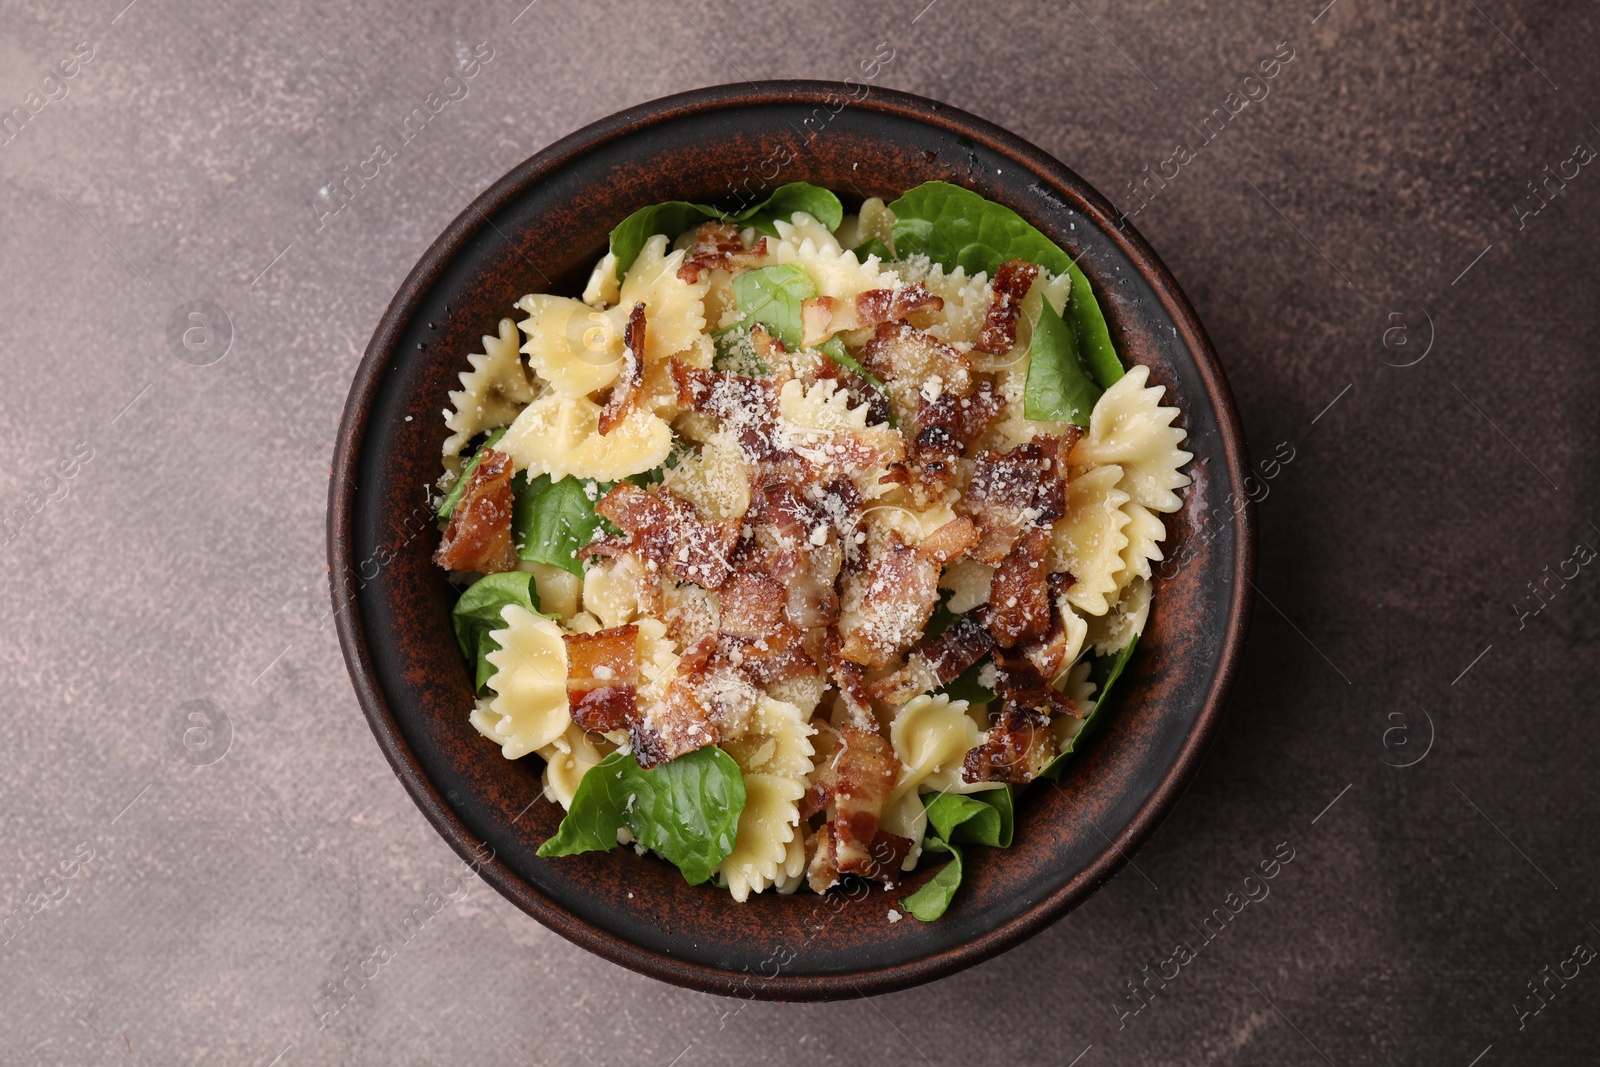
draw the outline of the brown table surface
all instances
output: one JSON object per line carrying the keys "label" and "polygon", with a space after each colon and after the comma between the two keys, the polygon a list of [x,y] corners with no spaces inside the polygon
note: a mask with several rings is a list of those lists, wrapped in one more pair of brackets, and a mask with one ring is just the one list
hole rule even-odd
{"label": "brown table surface", "polygon": [[[1596,501],[1599,195],[1594,5],[1497,0],[1192,3],[897,1],[876,5],[474,0],[447,5],[13,0],[0,4],[0,110],[24,109],[0,148],[0,510],[22,517],[5,533],[3,803],[0,825],[0,1061],[19,1064],[910,1063],[1588,1064],[1600,1057],[1600,969],[1568,961],[1600,941],[1595,701],[1600,584]],[[1007,126],[1058,156],[1128,211],[1186,288],[1223,357],[1257,459],[1293,454],[1266,485],[1254,630],[1226,724],[1187,796],[1131,865],[1071,916],[1003,957],[934,985],[862,1002],[792,1006],[721,1000],[660,985],[579,951],[470,880],[393,778],[358,711],[327,614],[323,527],[328,460],[346,388],[377,315],[419,254],[471,196],[542,145],[616,109],[690,87],[754,77],[845,77],[884,43],[894,53],[876,83],[936,97]],[[318,224],[317,191],[356,167],[481,41],[493,57],[345,209]],[[1115,1007],[1283,841],[1295,860],[1137,1015]],[[201,298],[225,308],[233,336],[222,360],[199,368],[176,359],[167,331]],[[1229,120],[1191,162],[1164,164],[1215,107]],[[318,1019],[329,982],[369,974],[349,1006]],[[1174,176],[1142,203],[1129,184],[1147,168]],[[1293,55],[1266,84],[1244,76],[1273,54]],[[421,905],[429,920],[402,942],[394,927]]]}

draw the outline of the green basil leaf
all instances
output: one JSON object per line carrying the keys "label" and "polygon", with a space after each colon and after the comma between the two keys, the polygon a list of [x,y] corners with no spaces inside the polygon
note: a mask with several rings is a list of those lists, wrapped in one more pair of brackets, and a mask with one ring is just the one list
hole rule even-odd
{"label": "green basil leaf", "polygon": [[930,880],[914,893],[903,899],[901,903],[911,915],[924,922],[936,920],[945,913],[962,881],[963,870],[962,855],[959,848],[936,837],[926,837],[923,844],[924,851],[949,853],[952,859],[936,872]]}
{"label": "green basil leaf", "polygon": [[838,229],[843,219],[843,207],[837,196],[829,190],[806,182],[794,182],[778,187],[766,201],[748,208],[732,216],[735,221],[746,223],[771,236],[778,236],[774,222],[780,219],[788,222],[796,212],[804,212],[816,219],[831,232]]}
{"label": "green basil leaf", "polygon": [[554,483],[546,473],[530,481],[520,474],[514,485],[512,528],[513,541],[521,559],[552,565],[581,577],[584,570],[577,553],[592,540],[605,521],[595,513],[595,504],[614,484],[580,480],[570,475]]}
{"label": "green basil leaf", "polygon": [[615,227],[610,234],[610,251],[616,258],[616,273],[619,281],[624,278],[649,238],[657,234],[663,234],[672,239],[705,221],[721,217],[722,213],[715,208],[683,201],[668,201],[636,210]]}
{"label": "green basil leaf", "polygon": [[1069,421],[1081,427],[1089,426],[1090,415],[1103,390],[1092,381],[1079,362],[1076,340],[1072,332],[1047,300],[1041,300],[1039,316],[1033,327],[1029,350],[1029,365],[1024,392],[1024,416],[1030,419],[1050,421]]}
{"label": "green basil leaf", "polygon": [[1058,780],[1069,758],[1097,722],[1112,687],[1122,673],[1134,652],[1139,639],[1136,635],[1124,648],[1109,656],[1096,658],[1090,669],[1090,679],[1096,683],[1094,704],[1076,734],[1070,738],[1060,752],[1039,776]]}
{"label": "green basil leaf", "polygon": [[763,376],[771,373],[771,368],[757,356],[750,340],[750,326],[743,321],[715,331],[711,334],[715,351],[712,369],[748,376]]}
{"label": "green basil leaf", "polygon": [[540,857],[564,856],[615,847],[619,828],[626,827],[637,841],[676,864],[690,885],[705,882],[732,850],[737,836],[738,820],[746,801],[745,785],[737,764],[722,749],[709,745],[648,770],[641,769],[632,754],[611,753],[583,777],[571,805],[556,834],[544,842],[537,851]]}
{"label": "green basil leaf", "polygon": [[852,249],[858,260],[863,262],[870,256],[876,256],[881,260],[887,262],[894,259],[894,254],[881,239],[874,237]]}
{"label": "green basil leaf", "polygon": [[928,834],[950,842],[987,845],[994,847],[1009,847],[1013,839],[1014,813],[1010,787],[1001,787],[969,794],[941,793],[926,804],[929,827]]}
{"label": "green basil leaf", "polygon": [[511,571],[486,575],[467,588],[460,596],[452,612],[452,623],[463,654],[474,667],[475,692],[482,694],[496,669],[487,659],[487,654],[501,647],[490,635],[490,631],[505,627],[500,611],[508,604],[516,604],[536,613],[541,611],[533,573],[521,571]]}
{"label": "green basil leaf", "polygon": [[920,184],[889,205],[897,218],[892,230],[895,252],[901,259],[920,253],[950,269],[960,266],[970,274],[985,270],[992,279],[999,265],[1014,258],[1038,264],[1055,274],[1069,273],[1072,279],[1067,312],[1081,357],[1102,387],[1108,387],[1124,373],[1090,283],[1069,255],[1014,211],[959,186],[937,181]]}
{"label": "green basil leaf", "polygon": [[881,392],[886,388],[883,382],[867,370],[853,357],[849,355],[841,339],[836,335],[818,347],[819,351],[826,353],[834,362],[859,376]]}
{"label": "green basil leaf", "polygon": [[497,443],[505,434],[507,427],[501,427],[492,431],[474,451],[441,503],[437,513],[440,520],[448,520],[464,492],[467,482],[478,466],[485,450]]}
{"label": "green basil leaf", "polygon": [[743,323],[760,323],[790,351],[800,349],[803,332],[801,309],[803,301],[816,295],[814,284],[802,268],[794,264],[777,264],[753,269],[734,275],[732,285],[737,305],[743,314]]}

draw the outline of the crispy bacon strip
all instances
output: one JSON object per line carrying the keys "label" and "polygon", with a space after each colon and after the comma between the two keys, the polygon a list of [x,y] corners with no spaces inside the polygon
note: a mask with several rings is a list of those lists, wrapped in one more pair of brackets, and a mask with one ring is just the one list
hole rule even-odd
{"label": "crispy bacon strip", "polygon": [[695,284],[707,270],[730,269],[756,265],[767,250],[767,238],[763,236],[748,250],[744,248],[739,227],[733,223],[709,221],[701,224],[696,231],[696,243],[678,269],[678,278]]}
{"label": "crispy bacon strip", "polygon": [[860,329],[898,320],[922,310],[938,310],[944,307],[943,299],[930,293],[921,282],[910,286],[870,290],[860,293],[852,302],[825,296],[803,300],[802,307],[803,344],[809,347],[822,343],[835,333]]}
{"label": "crispy bacon strip", "polygon": [[981,563],[998,564],[1007,555],[1026,526],[1051,522],[1065,513],[1065,466],[1061,452],[1062,438],[1043,436],[1003,453],[985,452],[977,457],[962,508],[978,522],[979,541],[969,554]]}
{"label": "crispy bacon strip", "polygon": [[903,321],[881,323],[861,353],[863,366],[881,379],[915,383],[929,381],[934,375],[939,377],[943,390],[957,396],[967,396],[973,389],[972,362],[959,351]]}
{"label": "crispy bacon strip", "polygon": [[1007,702],[981,742],[968,751],[963,764],[962,779],[967,782],[1001,782],[1023,785],[1033,780],[1055,754],[1056,748],[1055,738],[1048,717],[1029,708]]}
{"label": "crispy bacon strip", "polygon": [[786,598],[784,587],[771,577],[758,573],[734,572],[719,591],[720,605],[720,627],[723,633],[755,638],[776,633],[781,625]]}
{"label": "crispy bacon strip", "polygon": [[1076,706],[1071,699],[1049,685],[1048,680],[1029,659],[1018,650],[1009,651],[997,648],[995,652],[996,678],[996,691],[1007,703],[1043,714],[1068,714],[1079,717]]}
{"label": "crispy bacon strip", "polygon": [[724,419],[739,419],[766,425],[775,419],[777,410],[776,391],[772,381],[695,368],[673,358],[670,367],[678,404],[682,407]]}
{"label": "crispy bacon strip", "polygon": [[841,745],[825,770],[834,806],[833,825],[838,872],[874,877],[879,874],[879,865],[872,853],[872,846],[879,831],[879,822],[884,804],[893,788],[899,772],[899,763],[890,744],[877,733],[846,727],[839,730]]}
{"label": "crispy bacon strip", "polygon": [[512,480],[514,472],[511,456],[493,449],[484,449],[452,513],[434,557],[435,564],[450,570],[492,573],[512,570],[517,566],[518,556],[512,541],[511,524],[513,501]]}
{"label": "crispy bacon strip", "polygon": [[719,741],[710,710],[700,698],[699,689],[712,672],[717,639],[711,635],[684,649],[677,672],[660,701],[643,710],[630,725],[630,744],[641,767],[648,768]]}
{"label": "crispy bacon strip", "polygon": [[1015,259],[999,265],[993,283],[994,297],[975,345],[979,350],[996,355],[1005,355],[1015,345],[1017,322],[1023,301],[1041,270],[1037,265],[1019,259]]}
{"label": "crispy bacon strip", "polygon": [[943,564],[962,555],[977,542],[978,532],[972,520],[966,516],[961,516],[942,525],[924,538],[916,548],[920,554],[938,564]]}
{"label": "crispy bacon strip", "polygon": [[639,302],[631,310],[624,332],[624,363],[607,402],[597,419],[599,432],[603,437],[622,422],[635,406],[644,381],[644,355],[646,339],[645,303]]}
{"label": "crispy bacon strip", "polygon": [[[856,872],[860,876],[879,883],[891,890],[897,885],[901,865],[912,844],[911,840],[886,832],[880,828],[872,841],[867,872]],[[813,838],[807,840],[806,846],[812,857],[807,868],[807,884],[817,893],[825,892],[839,883],[841,874],[838,864],[837,836],[832,826],[825,823]]]}
{"label": "crispy bacon strip", "polygon": [[844,654],[845,643],[836,627],[829,627],[825,648],[825,656],[830,672],[843,700],[852,727],[861,730],[876,730],[877,724],[871,708],[869,692],[865,684],[863,671],[860,665],[846,658]]}
{"label": "crispy bacon strip", "polygon": [[[692,503],[666,489],[646,490],[623,481],[596,504],[596,511],[630,535],[628,548],[677,577],[714,591],[720,589],[733,571],[728,558],[739,537],[740,524],[735,521],[707,521],[699,518]],[[596,554],[596,546],[590,545],[589,553]],[[600,549],[598,554],[607,554],[609,549]]]}
{"label": "crispy bacon strip", "polygon": [[722,643],[728,661],[753,683],[761,685],[817,674],[820,668],[801,644],[801,634],[793,628],[784,624],[778,633],[762,638],[749,638],[724,635]]}
{"label": "crispy bacon strip", "polygon": [[992,581],[989,600],[988,627],[997,644],[1004,648],[1012,648],[1025,639],[1045,636],[1051,626],[1051,606],[1047,584],[1050,535],[1047,529],[1031,526],[1017,540],[1012,550],[998,565]]}
{"label": "crispy bacon strip", "polygon": [[938,563],[904,542],[897,531],[890,531],[885,548],[871,559],[857,596],[848,597],[841,614],[842,658],[868,668],[886,667],[902,647],[912,644],[927,623],[937,599]]}
{"label": "crispy bacon strip", "polygon": [[565,635],[568,664],[567,687],[570,713],[574,721],[586,731],[609,731],[629,728],[637,714],[636,689],[639,680],[638,665],[637,627],[631,624],[588,634]]}
{"label": "crispy bacon strip", "polygon": [[994,647],[995,641],[973,612],[961,616],[944,632],[919,644],[913,651],[901,669],[869,685],[868,690],[874,697],[890,705],[902,704],[916,696],[951,682],[980,660]]}

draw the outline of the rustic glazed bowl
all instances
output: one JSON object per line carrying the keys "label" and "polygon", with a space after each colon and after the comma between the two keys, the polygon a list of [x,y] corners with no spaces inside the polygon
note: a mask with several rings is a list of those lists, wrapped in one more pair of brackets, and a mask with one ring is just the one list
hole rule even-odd
{"label": "rustic glazed bowl", "polygon": [[[887,991],[931,980],[993,956],[1063,916],[1115,873],[1176,802],[1217,724],[1242,649],[1254,561],[1253,519],[1244,485],[1249,465],[1236,411],[1212,345],[1171,274],[1134,229],[1118,226],[1112,204],[1054,158],[985,120],[910,94],[825,83],[796,81],[708,88],[637,106],[555,142],[488,188],[433,243],[388,306],[359,365],[343,416],[329,496],[329,564],[337,628],[359,700],[385,756],[424,814],[458,853],[475,862],[492,849],[480,872],[496,889],[552,930],[611,961],[669,982],[719,994],[783,1000],[822,999]],[[921,870],[893,896],[875,890],[863,897],[762,894],[741,905],[713,886],[689,886],[673,866],[626,849],[544,861],[534,853],[559,824],[561,809],[542,800],[538,757],[506,762],[466,721],[473,691],[449,621],[455,592],[429,558],[439,539],[427,503],[446,433],[440,414],[469,354],[526,291],[577,294],[617,222],[640,206],[668,199],[730,202],[730,193],[803,179],[836,190],[847,200],[893,196],[928,179],[956,182],[1013,208],[1075,256],[1091,281],[1125,364],[1145,363],[1179,409],[1194,459],[1183,510],[1167,518],[1169,565],[1158,575],[1149,627],[1106,715],[1058,787],[1038,782],[1020,795],[1014,846],[969,849],[965,881],[950,911],[938,922],[886,921],[896,900],[929,876]]]}

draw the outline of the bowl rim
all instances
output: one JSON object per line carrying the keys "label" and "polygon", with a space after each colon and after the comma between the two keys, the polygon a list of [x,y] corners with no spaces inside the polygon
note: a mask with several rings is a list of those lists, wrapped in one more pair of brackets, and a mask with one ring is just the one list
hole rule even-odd
{"label": "bowl rim", "polygon": [[[1256,550],[1254,503],[1247,498],[1231,517],[1236,550],[1227,626],[1210,688],[1181,748],[1127,824],[1088,865],[1019,914],[961,945],[917,959],[856,972],[775,976],[751,985],[748,976],[644,949],[574,914],[492,859],[485,861],[475,836],[446,801],[409,747],[379,684],[358,602],[342,579],[355,571],[356,476],[375,394],[399,351],[398,343],[409,319],[407,310],[500,208],[551,173],[600,145],[688,115],[772,105],[823,104],[838,101],[842,83],[797,79],[734,83],[700,88],[644,102],[584,126],[526,158],[474,198],[431,243],[386,305],[353,377],[341,417],[330,472],[327,524],[329,581],[336,632],[357,699],[383,754],[421,812],[448,844],[503,896],[568,941],[623,967],[670,983],[714,994],[773,1000],[806,1001],[889,992],[936,979],[993,957],[1063,917],[1117,873],[1171,812],[1203,760],[1215,733],[1241,660],[1251,612]],[[1182,288],[1146,240],[1105,197],[1059,160],[1012,132],[955,107],[902,91],[873,87],[865,97],[851,98],[847,106],[919,122],[956,136],[982,142],[985,148],[1043,175],[1112,241],[1163,298],[1217,415],[1217,432],[1230,476],[1239,484],[1249,472],[1247,445],[1233,397],[1211,341]]]}

